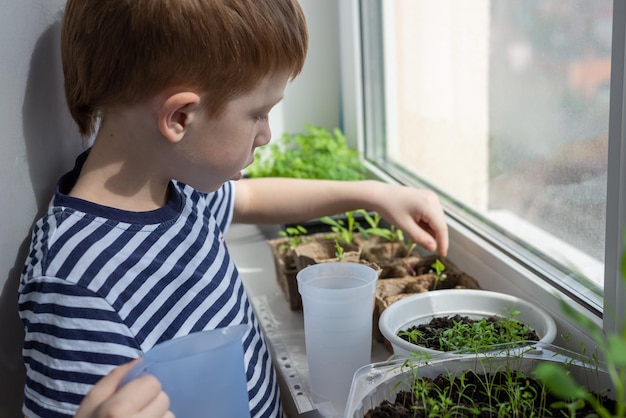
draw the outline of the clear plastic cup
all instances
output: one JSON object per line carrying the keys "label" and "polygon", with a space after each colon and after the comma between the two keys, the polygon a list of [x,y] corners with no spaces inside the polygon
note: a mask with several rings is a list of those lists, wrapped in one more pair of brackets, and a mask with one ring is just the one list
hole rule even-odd
{"label": "clear plastic cup", "polygon": [[351,384],[355,370],[371,362],[372,322],[374,297],[378,275],[374,269],[363,264],[347,262],[330,262],[311,265],[303,269],[297,275],[298,288],[302,298],[304,316],[305,342],[312,395],[319,412],[326,416],[342,417],[349,394]]}
{"label": "clear plastic cup", "polygon": [[221,418],[225,417],[238,418],[250,418],[242,339],[250,326],[242,324],[218,329],[199,332],[170,340],[154,346],[127,374],[122,381],[121,386],[144,374],[151,374],[158,378],[171,403],[170,409],[177,417],[194,418]]}

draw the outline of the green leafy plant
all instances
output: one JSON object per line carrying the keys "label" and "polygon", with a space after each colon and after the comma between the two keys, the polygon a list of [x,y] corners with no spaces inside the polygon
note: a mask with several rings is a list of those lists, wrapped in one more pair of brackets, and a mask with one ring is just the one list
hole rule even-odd
{"label": "green leafy plant", "polygon": [[432,287],[433,291],[437,289],[441,286],[441,282],[447,279],[447,275],[444,272],[446,268],[444,264],[440,259],[436,259],[431,265],[432,271],[434,275],[434,281]]}
{"label": "green leafy plant", "polygon": [[526,418],[556,416],[547,401],[549,397],[545,386],[524,373],[506,366],[502,366],[492,369],[482,362],[490,360],[476,358],[480,370],[467,369],[457,373],[443,372],[435,378],[419,377],[420,366],[428,364],[427,360],[422,361],[406,360],[402,366],[409,380],[408,390],[401,390],[402,380],[393,386],[392,391],[395,395],[395,402],[382,403],[380,407],[388,416],[392,416],[392,411],[397,410],[399,414],[406,410],[405,416],[422,417],[477,417],[481,416]]}
{"label": "green leafy plant", "polygon": [[[432,323],[422,326],[414,326],[406,330],[399,331],[397,335],[411,343],[437,350],[446,352],[455,351],[470,353],[480,353],[495,345],[504,344],[517,344],[533,339],[533,330],[525,324],[514,319],[520,311],[513,311],[506,318],[490,317],[485,317],[473,320],[466,317],[457,316],[442,318],[453,324],[446,328],[440,328]],[[421,328],[431,331],[428,335]],[[437,321],[441,318],[436,318],[432,321]]]}
{"label": "green leafy plant", "polygon": [[358,180],[365,178],[365,167],[358,151],[349,147],[345,137],[340,129],[335,129],[331,132],[326,128],[305,124],[306,133],[298,133],[294,134],[286,133],[268,145],[260,148],[256,151],[255,162],[247,168],[246,173],[249,177],[283,177],[317,179]]}
{"label": "green leafy plant", "polygon": [[354,213],[359,214],[363,217],[368,226],[365,228],[357,224],[359,232],[367,241],[371,235],[380,237],[392,243],[399,243],[407,245],[406,256],[408,256],[412,254],[416,246],[417,245],[409,240],[405,240],[404,232],[393,225],[386,227],[380,225],[382,218],[376,211],[371,213],[363,209],[354,210]]}
{"label": "green leafy plant", "polygon": [[346,220],[338,219],[328,216],[320,217],[321,222],[330,226],[333,233],[328,236],[331,239],[335,239],[340,242],[350,245],[354,244],[354,235],[359,229],[358,222],[355,220],[353,211],[345,212]]}
{"label": "green leafy plant", "polygon": [[367,222],[368,226],[366,229],[359,225],[359,232],[363,235],[365,239],[369,239],[370,235],[378,236],[390,242],[400,241],[404,241],[404,236],[402,231],[392,226],[389,228],[379,226],[382,219],[378,212],[372,212],[371,214],[367,211],[363,209],[354,210],[354,213],[362,215],[363,219]]}
{"label": "green leafy plant", "polygon": [[306,237],[307,230],[304,226],[300,225],[295,226],[291,226],[279,231],[278,230],[278,235],[282,237],[288,238],[288,241],[281,246],[281,250],[290,250],[303,243],[311,240]]}
{"label": "green leafy plant", "polygon": [[[621,418],[626,417],[626,325],[614,333],[606,333],[591,320],[577,311],[562,299],[560,305],[565,314],[584,328],[595,342],[598,353],[595,358],[602,358],[602,366],[606,368],[610,378],[616,403],[615,411],[607,410],[589,390],[575,381],[566,369],[550,364],[540,364],[534,371],[534,375],[541,380],[558,396],[564,400],[559,404],[565,409],[570,410],[585,403],[591,404],[598,416],[603,418],[616,417]],[[622,254],[620,270],[622,278],[626,284],[626,253]]]}
{"label": "green leafy plant", "polygon": [[398,334],[399,337],[403,338],[412,343],[418,343],[421,341],[425,341],[425,337],[423,332],[418,329],[417,327],[415,327],[408,329],[399,331]]}
{"label": "green leafy plant", "polygon": [[337,240],[335,240],[335,248],[336,250],[335,255],[337,259],[337,261],[342,261],[343,259],[344,250],[343,248]]}

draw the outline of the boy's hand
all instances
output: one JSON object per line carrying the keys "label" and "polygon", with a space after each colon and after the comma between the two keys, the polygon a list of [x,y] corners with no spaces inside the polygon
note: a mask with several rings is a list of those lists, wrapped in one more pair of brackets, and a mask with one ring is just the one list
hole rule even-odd
{"label": "boy's hand", "polygon": [[377,189],[371,193],[375,198],[374,202],[376,211],[386,220],[405,233],[405,235],[415,243],[432,252],[436,251],[443,257],[447,255],[449,243],[448,238],[448,229],[442,207],[438,197],[433,191],[404,186],[384,183],[378,183]]}
{"label": "boy's hand", "polygon": [[130,362],[114,369],[97,383],[85,397],[74,418],[113,418],[117,417],[132,418],[174,418],[173,413],[168,410],[170,403],[168,396],[162,391],[160,383],[154,376],[144,375],[130,382],[117,391],[118,386],[124,376],[135,362]]}

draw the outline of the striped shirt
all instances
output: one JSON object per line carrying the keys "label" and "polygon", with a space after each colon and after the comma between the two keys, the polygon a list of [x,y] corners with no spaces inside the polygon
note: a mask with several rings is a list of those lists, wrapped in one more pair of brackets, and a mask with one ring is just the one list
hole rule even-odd
{"label": "striped shirt", "polygon": [[61,178],[47,214],[34,225],[30,250],[22,276],[19,292],[19,309],[26,333],[23,351],[27,374],[23,411],[28,417],[72,417],[83,397],[96,382],[116,366],[140,356],[156,344],[191,333],[241,323],[251,324],[251,329],[243,338],[250,409],[252,417],[278,417],[282,415],[278,386],[272,361],[238,273],[225,245],[224,236],[232,219],[234,192],[232,183],[226,183],[216,192],[204,194],[174,180],[170,185],[168,204],[158,210],[138,213],[113,209],[68,196],[87,155],[81,155],[73,171]]}

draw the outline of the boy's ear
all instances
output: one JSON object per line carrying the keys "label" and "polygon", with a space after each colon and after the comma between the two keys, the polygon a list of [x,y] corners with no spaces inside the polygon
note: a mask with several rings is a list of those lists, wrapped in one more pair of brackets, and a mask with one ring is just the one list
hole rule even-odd
{"label": "boy's ear", "polygon": [[159,129],[165,138],[173,143],[178,142],[183,139],[189,125],[193,118],[194,111],[198,109],[201,99],[199,95],[193,92],[186,91],[184,92],[177,92],[166,97],[160,104],[158,111],[158,125]]}

